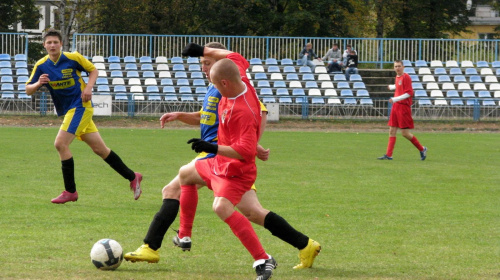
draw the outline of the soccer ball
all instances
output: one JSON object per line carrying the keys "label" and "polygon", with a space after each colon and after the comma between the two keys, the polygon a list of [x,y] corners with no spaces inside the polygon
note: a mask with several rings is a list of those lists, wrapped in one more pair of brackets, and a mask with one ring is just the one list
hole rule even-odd
{"label": "soccer ball", "polygon": [[123,259],[123,251],[121,245],[116,241],[112,239],[101,239],[94,244],[90,253],[91,260],[94,265],[99,269],[104,270],[114,270],[119,267]]}

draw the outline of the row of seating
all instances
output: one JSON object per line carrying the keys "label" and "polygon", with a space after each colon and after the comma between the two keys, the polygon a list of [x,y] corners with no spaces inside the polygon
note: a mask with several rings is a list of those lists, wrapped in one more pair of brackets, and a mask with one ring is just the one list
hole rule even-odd
{"label": "row of seating", "polygon": [[[498,80],[496,76],[485,76],[483,81],[483,77],[479,76],[469,76],[468,78],[462,75],[458,75],[453,77],[453,82],[458,83],[462,82],[477,83],[483,82],[487,83],[498,83]],[[421,76],[415,75],[410,75],[412,82],[436,82],[436,80],[435,76],[431,75],[424,75],[420,77]],[[441,76],[437,76],[437,82],[441,83],[446,82],[452,82],[451,77],[447,75],[439,75]]]}
{"label": "row of seating", "polygon": [[[434,68],[434,75],[465,75],[480,75],[484,76],[489,75],[500,75],[500,68],[496,69],[494,74],[491,68],[481,68],[478,73],[477,68],[452,68],[448,69],[448,71],[444,68]],[[430,68],[418,68],[418,75],[432,75],[432,72]],[[417,73],[414,68],[404,68],[404,72],[411,75],[416,75]]]}
{"label": "row of seating", "polygon": [[[403,60],[403,67],[430,67],[435,68],[437,67],[456,68],[460,67],[465,68],[473,68],[475,67],[473,62],[469,60],[463,61],[459,64],[458,61],[451,60],[444,62],[437,60],[435,60],[428,62],[424,60],[417,60],[414,64],[408,60]],[[481,68],[485,68],[490,67],[490,63],[486,61],[476,61],[476,67]],[[496,68],[500,68],[500,61],[494,61],[491,63],[491,67]]]}
{"label": "row of seating", "polygon": [[1,54],[0,55],[0,61],[11,61],[13,57],[14,62],[15,61],[27,61],[27,56],[24,54],[16,54],[16,55],[12,57],[8,54],[5,53]]}
{"label": "row of seating", "polygon": [[[486,90],[495,91],[500,90],[500,83],[493,83],[489,84],[489,90],[486,85],[487,84],[481,83],[474,83],[472,88],[470,83],[457,83],[457,84],[449,82],[444,83],[440,84],[434,82],[430,82],[425,85],[425,89],[430,90],[457,90],[461,91],[466,90],[472,90],[477,91]],[[413,82],[412,86],[414,90],[424,89],[423,83]]]}
{"label": "row of seating", "polygon": [[[474,91],[467,90],[462,92],[460,92],[456,90],[448,90],[450,91],[446,91],[446,97],[449,98],[460,98],[458,97],[467,98],[500,98],[500,91],[495,91],[493,97],[490,91],[479,91],[477,95]],[[415,98],[430,97],[445,97],[445,96],[441,90],[434,90],[430,91],[430,95],[424,90],[416,90],[414,96],[415,94]]]}

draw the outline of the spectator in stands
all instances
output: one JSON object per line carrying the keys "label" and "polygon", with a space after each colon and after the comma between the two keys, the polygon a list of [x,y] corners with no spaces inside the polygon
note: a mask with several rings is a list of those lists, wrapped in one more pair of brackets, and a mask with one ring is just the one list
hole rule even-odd
{"label": "spectator in stands", "polygon": [[410,141],[419,151],[421,160],[426,160],[427,148],[421,145],[415,136],[409,130],[414,128],[411,109],[414,92],[412,86],[412,82],[410,76],[404,72],[403,62],[397,59],[394,63],[394,68],[397,75],[394,85],[388,85],[389,90],[395,90],[394,97],[390,98],[389,101],[392,105],[388,126],[390,126],[389,136],[389,140],[386,154],[378,158],[380,160],[393,160],[392,155],[396,140],[396,135],[398,128],[401,129],[403,137]]}
{"label": "spectator in stands", "polygon": [[353,50],[351,50],[351,52],[349,56],[347,57],[346,70],[346,78],[349,82],[350,78],[350,75],[353,74],[358,74],[358,57],[355,51]]}
{"label": "spectator in stands", "polygon": [[351,51],[354,51],[357,55],[357,51],[353,50],[351,45],[349,44],[347,44],[346,47],[346,49],[343,54],[343,62],[345,66],[347,63],[347,58],[351,53]]}
{"label": "spectator in stands", "polygon": [[316,55],[312,48],[312,44],[311,43],[307,43],[303,50],[300,52],[299,57],[299,65],[309,66],[311,69],[313,73],[316,67],[312,60],[315,59],[319,59],[321,62],[321,58]]}
{"label": "spectator in stands", "polygon": [[[92,89],[98,76],[98,71],[92,63],[77,52],[70,53],[62,51],[62,36],[60,32],[50,28],[43,36],[43,45],[48,54],[35,64],[30,77],[26,84],[26,94],[33,95],[40,87],[45,86],[50,92],[58,116],[64,116],[63,122],[56,137],[54,145],[58,152],[61,161],[65,190],[56,198],[52,199],[52,203],[62,204],[71,201],[77,201],[78,195],[75,182],[73,157],[69,147],[75,138],[84,142],[99,156],[117,172],[123,177],[130,181],[130,187],[134,194],[134,199],[138,199],[142,192],[140,186],[142,175],[129,169],[118,155],[106,146],[93,121]],[[87,84],[82,83],[81,71],[88,72],[89,79]]]}
{"label": "spectator in stands", "polygon": [[344,64],[342,60],[342,55],[341,51],[338,47],[338,44],[333,44],[333,48],[329,49],[325,56],[323,57],[323,61],[327,61],[327,72],[329,73],[342,72],[342,67]]}

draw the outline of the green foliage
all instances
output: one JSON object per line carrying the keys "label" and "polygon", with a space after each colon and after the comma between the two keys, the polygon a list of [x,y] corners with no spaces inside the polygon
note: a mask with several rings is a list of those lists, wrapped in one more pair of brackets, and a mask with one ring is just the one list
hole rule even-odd
{"label": "green foliage", "polygon": [[[299,230],[320,242],[324,248],[311,270],[294,271],[290,268],[298,261],[296,249],[274,237],[262,227],[254,226],[263,245],[279,262],[274,279],[498,279],[499,215],[498,133],[418,133],[419,140],[429,147],[428,160],[421,162],[417,150],[399,134],[393,161],[376,161],[376,157],[384,154],[388,133],[351,133],[271,131],[264,133],[262,145],[271,149],[270,161],[258,162],[259,174],[256,183],[261,204],[281,215]],[[197,130],[151,129],[119,129],[101,128],[100,132],[109,146],[132,168],[143,173],[143,196],[135,202],[126,182],[81,141],[74,141],[71,147],[75,159],[76,177],[80,197],[78,202],[55,206],[49,201],[62,190],[62,179],[59,159],[53,145],[59,123],[54,123],[54,128],[18,128],[0,127],[2,194],[0,227],[2,231],[0,242],[2,249],[0,279],[251,279],[255,277],[251,265],[253,260],[223,222],[218,219],[211,209],[213,194],[205,188],[201,190],[198,209],[193,232],[193,250],[186,254],[171,245],[172,230],[168,231],[161,249],[161,258],[158,264],[124,262],[116,272],[97,271],[89,260],[91,246],[100,238],[114,238],[129,252],[140,246],[150,223],[161,204],[161,188],[195,155],[184,141],[199,134]],[[178,228],[178,218],[172,228]]]}
{"label": "green foliage", "polygon": [[46,54],[45,48],[43,47],[41,35],[37,37],[31,38],[28,43],[28,63],[33,64],[41,58]]}
{"label": "green foliage", "polygon": [[9,32],[9,26],[22,22],[26,26],[32,26],[38,23],[38,22],[41,17],[40,13],[39,13],[34,0],[2,0],[0,3],[0,32]]}

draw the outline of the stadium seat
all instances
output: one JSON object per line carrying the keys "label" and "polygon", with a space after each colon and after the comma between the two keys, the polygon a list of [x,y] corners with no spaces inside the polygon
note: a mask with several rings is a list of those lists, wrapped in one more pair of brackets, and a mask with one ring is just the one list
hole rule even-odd
{"label": "stadium seat", "polygon": [[0,83],[14,83],[14,80],[12,76],[2,76],[0,80]]}
{"label": "stadium seat", "polygon": [[344,99],[344,105],[352,106],[353,105],[357,105],[357,100],[353,98],[348,98]]}
{"label": "stadium seat", "polygon": [[172,86],[165,86],[162,88],[162,92],[165,93],[175,93],[175,88]]}
{"label": "stadium seat", "polygon": [[463,74],[461,69],[459,68],[451,68],[450,71],[450,75],[461,75]]}
{"label": "stadium seat", "polygon": [[446,64],[446,68],[458,68],[459,66],[457,62],[458,61],[451,60],[449,61],[447,61]]}
{"label": "stadium seat", "polygon": [[87,84],[89,80],[89,78],[88,77],[84,77],[82,78],[85,84]]}
{"label": "stadium seat", "polygon": [[168,102],[177,102],[178,100],[177,96],[174,94],[166,94],[164,98],[165,101]]}
{"label": "stadium seat", "polygon": [[270,84],[268,80],[259,80],[257,86],[258,87],[270,87]]}
{"label": "stadium seat", "polygon": [[286,84],[285,82],[281,80],[278,80],[274,82],[273,87],[276,88],[286,88]]}
{"label": "stadium seat", "polygon": [[500,68],[500,61],[496,61],[492,62],[492,67],[495,68]]}
{"label": "stadium seat", "polygon": [[366,89],[366,87],[364,83],[365,82],[354,82],[353,87],[353,89]]}
{"label": "stadium seat", "polygon": [[130,92],[133,93],[143,93],[143,89],[142,86],[135,85],[130,87]]}
{"label": "stadium seat", "polygon": [[350,76],[350,81],[353,82],[362,82],[362,77],[358,74],[354,74]]}
{"label": "stadium seat", "polygon": [[449,76],[447,75],[441,75],[439,76],[438,77],[438,82],[451,82],[451,80]]}
{"label": "stadium seat", "polygon": [[415,62],[415,67],[427,67],[428,65],[426,61],[424,60],[418,60],[416,61]]}
{"label": "stadium seat", "polygon": [[372,99],[370,98],[361,98],[360,101],[360,105],[365,106],[373,106],[374,104]]}
{"label": "stadium seat", "polygon": [[470,90],[467,90],[462,92],[462,97],[465,98],[474,98],[476,97],[474,92]]}
{"label": "stadium seat", "polygon": [[454,82],[456,83],[467,82],[466,77],[461,75],[458,75],[454,77]]}
{"label": "stadium seat", "polygon": [[443,68],[435,68],[434,70],[434,74],[437,75],[446,75],[447,73],[445,69]]}
{"label": "stadium seat", "polygon": [[144,82],[144,85],[149,86],[153,86],[157,85],[157,79],[153,78],[146,78]]}
{"label": "stadium seat", "polygon": [[354,96],[352,90],[348,89],[343,89],[342,91],[341,89],[341,93],[340,96],[345,97],[352,97]]}
{"label": "stadium seat", "polygon": [[305,87],[306,88],[318,88],[318,86],[317,82],[313,81],[307,81]]}
{"label": "stadium seat", "polygon": [[92,63],[104,63],[105,61],[103,56],[93,56],[92,59]]}
{"label": "stadium seat", "polygon": [[439,106],[447,106],[448,104],[447,100],[446,100],[443,98],[438,98],[434,100],[434,105]]}
{"label": "stadium seat", "polygon": [[99,85],[108,85],[108,79],[106,78],[97,78],[96,81],[96,83],[94,84]]}
{"label": "stadium seat", "polygon": [[311,68],[308,66],[301,66],[299,69],[299,73],[312,73]]}
{"label": "stadium seat", "polygon": [[339,98],[328,98],[328,99],[327,103],[332,105],[335,106],[341,105],[341,102]]}
{"label": "stadium seat", "polygon": [[147,99],[150,101],[161,101],[161,97],[160,94],[156,93],[150,93],[149,95],[148,93]]}
{"label": "stadium seat", "polygon": [[289,84],[289,88],[302,88],[302,86],[301,82],[297,81],[291,81]]}
{"label": "stadium seat", "polygon": [[416,98],[417,97],[428,97],[427,92],[424,90],[416,90],[414,94]]}
{"label": "stadium seat", "polygon": [[280,73],[280,68],[277,66],[269,66],[267,70],[268,73]]}
{"label": "stadium seat", "polygon": [[[20,76],[23,75],[29,75],[29,73],[27,69],[23,68],[19,69],[16,70],[16,75]],[[87,72],[83,72],[81,73],[85,73]]]}
{"label": "stadium seat", "polygon": [[432,74],[430,68],[424,67],[418,69],[418,74],[421,75],[430,75]]}
{"label": "stadium seat", "polygon": [[17,61],[27,61],[27,56],[24,54],[17,54],[14,56],[14,60]]}
{"label": "stadium seat", "polygon": [[318,79],[316,80],[321,81],[331,81],[331,78],[329,74],[319,74],[318,77]]}
{"label": "stadium seat", "polygon": [[433,75],[425,75],[422,77],[422,81],[425,82],[435,82],[435,79]]}
{"label": "stadium seat", "polygon": [[108,63],[120,63],[120,58],[117,56],[109,56],[108,59]]}
{"label": "stadium seat", "polygon": [[324,95],[327,96],[338,96],[337,93],[338,92],[334,89],[327,89],[324,91]]}
{"label": "stadium seat", "polygon": [[153,65],[151,64],[141,64],[141,71],[153,71],[154,69],[153,70]]}
{"label": "stadium seat", "polygon": [[271,80],[283,80],[283,75],[280,73],[272,73],[271,76]]}
{"label": "stadium seat", "polygon": [[449,90],[451,91],[447,91],[446,96],[448,98],[456,98],[460,97],[458,93],[458,91],[454,90]]}
{"label": "stadium seat", "polygon": [[311,88],[313,89],[309,89],[308,92],[308,96],[321,96],[321,91],[319,89]]}
{"label": "stadium seat", "polygon": [[181,86],[179,89],[179,94],[192,94],[192,90],[191,87],[187,86]]}
{"label": "stadium seat", "polygon": [[112,85],[125,85],[125,82],[123,78],[117,77],[118,78],[113,78],[112,81]]}
{"label": "stadium seat", "polygon": [[183,64],[183,60],[182,57],[172,57],[171,59],[171,63],[174,64]]}
{"label": "stadium seat", "polygon": [[125,70],[128,71],[134,71],[138,69],[136,64],[126,64],[125,66]]}
{"label": "stadium seat", "polygon": [[110,76],[112,78],[122,78],[123,76],[123,75],[122,71],[111,71]]}
{"label": "stadium seat", "polygon": [[142,63],[152,63],[152,61],[151,57],[147,56],[142,56],[139,58],[139,62]]}
{"label": "stadium seat", "polygon": [[500,91],[495,91],[494,96],[496,98],[500,98]]}
{"label": "stadium seat", "polygon": [[187,78],[187,73],[182,71],[177,71],[179,72],[175,72],[175,78],[178,79],[187,79],[188,77]]}
{"label": "stadium seat", "polygon": [[136,58],[133,56],[125,56],[123,61],[125,62],[123,63],[133,63],[135,64],[136,62]]}
{"label": "stadium seat", "polygon": [[459,83],[458,86],[458,90],[469,90],[471,89],[469,84],[467,83]]}
{"label": "stadium seat", "polygon": [[431,106],[432,104],[430,100],[428,99],[419,99],[418,102],[419,106],[423,106],[423,107],[427,106]]}
{"label": "stadium seat", "polygon": [[179,86],[189,86],[190,84],[189,85],[189,80],[187,79],[177,79],[176,83],[178,87]]}
{"label": "stadium seat", "polygon": [[17,81],[17,83],[24,84],[29,80],[29,77],[27,76],[18,76]]}
{"label": "stadium seat", "polygon": [[480,74],[483,76],[490,75],[494,75],[492,70],[489,68],[483,68],[480,70]]}
{"label": "stadium seat", "polygon": [[159,64],[160,63],[164,63],[164,64],[168,63],[168,59],[164,56],[159,56],[155,58],[155,63]]}
{"label": "stadium seat", "polygon": [[158,64],[157,67],[157,71],[168,71],[170,70],[168,64]]}
{"label": "stadium seat", "polygon": [[169,78],[163,78],[165,79],[161,79],[160,84],[160,85],[165,86],[172,86],[173,84],[173,80]]}
{"label": "stadium seat", "polygon": [[[23,89],[22,92],[18,93],[18,99],[24,99],[31,100],[32,98],[32,97],[25,93]],[[20,89],[19,91],[21,91]]]}
{"label": "stadium seat", "polygon": [[28,66],[26,62],[24,61],[17,61],[15,64],[15,68],[28,68]]}
{"label": "stadium seat", "polygon": [[358,90],[356,93],[356,96],[359,97],[369,97],[369,94],[367,90],[363,89],[362,90]]}
{"label": "stadium seat", "polygon": [[486,86],[484,85],[486,84],[480,83],[475,83],[474,86],[474,90],[476,91],[487,90]]}
{"label": "stadium seat", "polygon": [[201,70],[201,68],[199,64],[191,64],[190,66],[189,64],[188,71],[193,72],[200,72]]}
{"label": "stadium seat", "polygon": [[276,95],[281,96],[288,96],[289,94],[288,89],[284,88],[278,88],[276,91]]}
{"label": "stadium seat", "polygon": [[98,77],[107,77],[107,72],[104,70],[98,70]]}
{"label": "stadium seat", "polygon": [[476,101],[479,102],[477,99],[467,99],[466,101],[466,105],[469,106],[474,106],[474,104]]}
{"label": "stadium seat", "polygon": [[130,78],[128,81],[128,85],[141,85],[141,83],[140,79],[136,78]]}
{"label": "stadium seat", "polygon": [[327,70],[326,67],[322,66],[318,66],[316,67],[314,72],[318,74],[327,74]]}
{"label": "stadium seat", "polygon": [[314,75],[315,74],[305,74],[302,76],[302,80],[305,81],[313,81],[315,80]]}
{"label": "stadium seat", "polygon": [[335,74],[334,77],[334,81],[347,81],[347,80],[344,74]]}
{"label": "stadium seat", "polygon": [[403,64],[403,65],[405,68],[408,67],[412,67],[412,65],[411,61],[407,60],[402,60]]}
{"label": "stadium seat", "polygon": [[443,83],[442,85],[442,89],[445,90],[455,90],[455,86],[454,83],[448,82],[450,83]]}
{"label": "stadium seat", "polygon": [[443,92],[440,90],[432,90],[430,94],[431,97],[444,97]]}
{"label": "stadium seat", "polygon": [[254,65],[253,67],[252,65],[252,69],[251,72],[265,72],[263,66],[261,65]]}
{"label": "stadium seat", "polygon": [[262,65],[262,60],[259,58],[251,58],[250,61],[250,65]]}
{"label": "stadium seat", "polygon": [[500,90],[500,84],[496,83],[492,83],[491,85],[490,83],[489,90],[491,91],[495,91]]}
{"label": "stadium seat", "polygon": [[260,95],[273,95],[272,89],[270,88],[261,88],[260,91]]}
{"label": "stadium seat", "polygon": [[263,98],[262,101],[264,103],[276,103],[276,99],[273,97],[272,97],[267,96]]}
{"label": "stadium seat", "polygon": [[206,86],[205,81],[204,79],[194,79],[193,82],[193,86],[198,87],[202,87]]}
{"label": "stadium seat", "polygon": [[256,73],[255,75],[255,79],[258,80],[267,80],[267,75],[264,73]]}
{"label": "stadium seat", "polygon": [[0,61],[0,68],[11,68],[11,64],[10,61]]}
{"label": "stadium seat", "polygon": [[337,84],[337,88],[340,89],[350,89],[349,83],[347,82],[340,82]]}
{"label": "stadium seat", "polygon": [[483,106],[496,106],[496,104],[494,100],[483,100],[482,103]]}
{"label": "stadium seat", "polygon": [[143,78],[155,78],[155,75],[153,71],[144,71],[143,74]]}
{"label": "stadium seat", "polygon": [[195,89],[195,93],[198,94],[206,94],[207,92],[207,88],[205,87],[196,87]]}
{"label": "stadium seat", "polygon": [[279,97],[279,103],[292,103],[292,99],[289,97]]}
{"label": "stadium seat", "polygon": [[299,79],[298,75],[294,73],[289,73],[291,74],[287,74],[286,79],[287,80],[299,80]]}
{"label": "stadium seat", "polygon": [[295,67],[291,66],[286,66],[283,68],[283,72],[286,73],[296,73]]}
{"label": "stadium seat", "polygon": [[0,90],[3,91],[14,91],[14,87],[12,83],[2,83]]}
{"label": "stadium seat", "polygon": [[158,77],[161,78],[171,78],[171,73],[168,71],[161,71],[160,70],[159,75]]}
{"label": "stadium seat", "polygon": [[474,68],[473,62],[471,61],[462,61],[461,63],[461,67],[464,68]]}
{"label": "stadium seat", "polygon": [[278,65],[278,63],[276,59],[274,58],[268,58],[265,60],[265,64],[268,65]]}
{"label": "stadium seat", "polygon": [[185,67],[184,64],[174,64],[172,68],[172,71],[185,71]]}
{"label": "stadium seat", "polygon": [[466,68],[465,71],[465,75],[478,75],[478,73],[476,69],[474,68]]}
{"label": "stadium seat", "polygon": [[293,65],[293,60],[288,58],[285,58],[281,60],[281,65]]}
{"label": "stadium seat", "polygon": [[430,62],[430,67],[434,68],[437,67],[443,67],[443,66],[442,62],[437,60],[434,60]]}
{"label": "stadium seat", "polygon": [[489,67],[489,63],[486,61],[477,61],[476,66],[476,67],[481,68],[485,68]]}
{"label": "stadium seat", "polygon": [[127,92],[126,87],[123,85],[118,85],[114,86],[113,92],[117,93],[126,92]]}
{"label": "stadium seat", "polygon": [[481,83],[483,82],[480,76],[470,76],[469,78],[469,82],[472,83]]}
{"label": "stadium seat", "polygon": [[197,64],[199,63],[199,59],[196,57],[188,57],[187,59],[187,63],[190,64]]}
{"label": "stadium seat", "polygon": [[293,89],[292,94],[294,96],[304,96],[305,94],[304,90],[302,89],[295,88],[297,89]]}
{"label": "stadium seat", "polygon": [[323,89],[330,88],[334,88],[334,86],[332,82],[330,81],[323,81],[321,84],[321,88]]}
{"label": "stadium seat", "polygon": [[105,64],[103,63],[94,63],[95,68],[99,70],[106,70]]}
{"label": "stadium seat", "polygon": [[191,79],[203,79],[204,77],[202,72],[192,72],[191,75]]}
{"label": "stadium seat", "polygon": [[110,65],[109,63],[108,69],[112,71],[115,70],[121,70],[122,68],[120,63],[111,63]]}
{"label": "stadium seat", "polygon": [[419,76],[417,75],[409,75],[411,79],[412,82],[420,82]]}
{"label": "stadium seat", "polygon": [[422,84],[420,83],[412,83],[412,86],[414,90],[420,89],[424,89]]}
{"label": "stadium seat", "polygon": [[111,92],[111,91],[108,85],[99,85],[97,88],[97,92],[102,93],[107,93]]}
{"label": "stadium seat", "polygon": [[8,54],[0,54],[0,61],[10,61],[11,59],[10,55]]}
{"label": "stadium seat", "polygon": [[407,67],[409,68],[405,68],[404,71],[405,73],[410,74],[416,74],[415,70],[413,69],[415,68],[413,68]]}
{"label": "stadium seat", "polygon": [[490,92],[488,91],[479,91],[478,93],[478,97],[481,98],[490,98],[492,97]]}
{"label": "stadium seat", "polygon": [[299,104],[306,103],[307,103],[308,100],[307,97],[304,96],[302,97],[295,98],[295,103]]}
{"label": "stadium seat", "polygon": [[15,96],[14,92],[7,91],[3,91],[5,92],[2,92],[1,97],[1,99],[14,99],[15,97]]}
{"label": "stadium seat", "polygon": [[313,99],[312,97],[311,103],[313,104],[317,104],[317,105],[321,104],[325,104],[325,102],[323,98],[319,97],[314,97]]}

